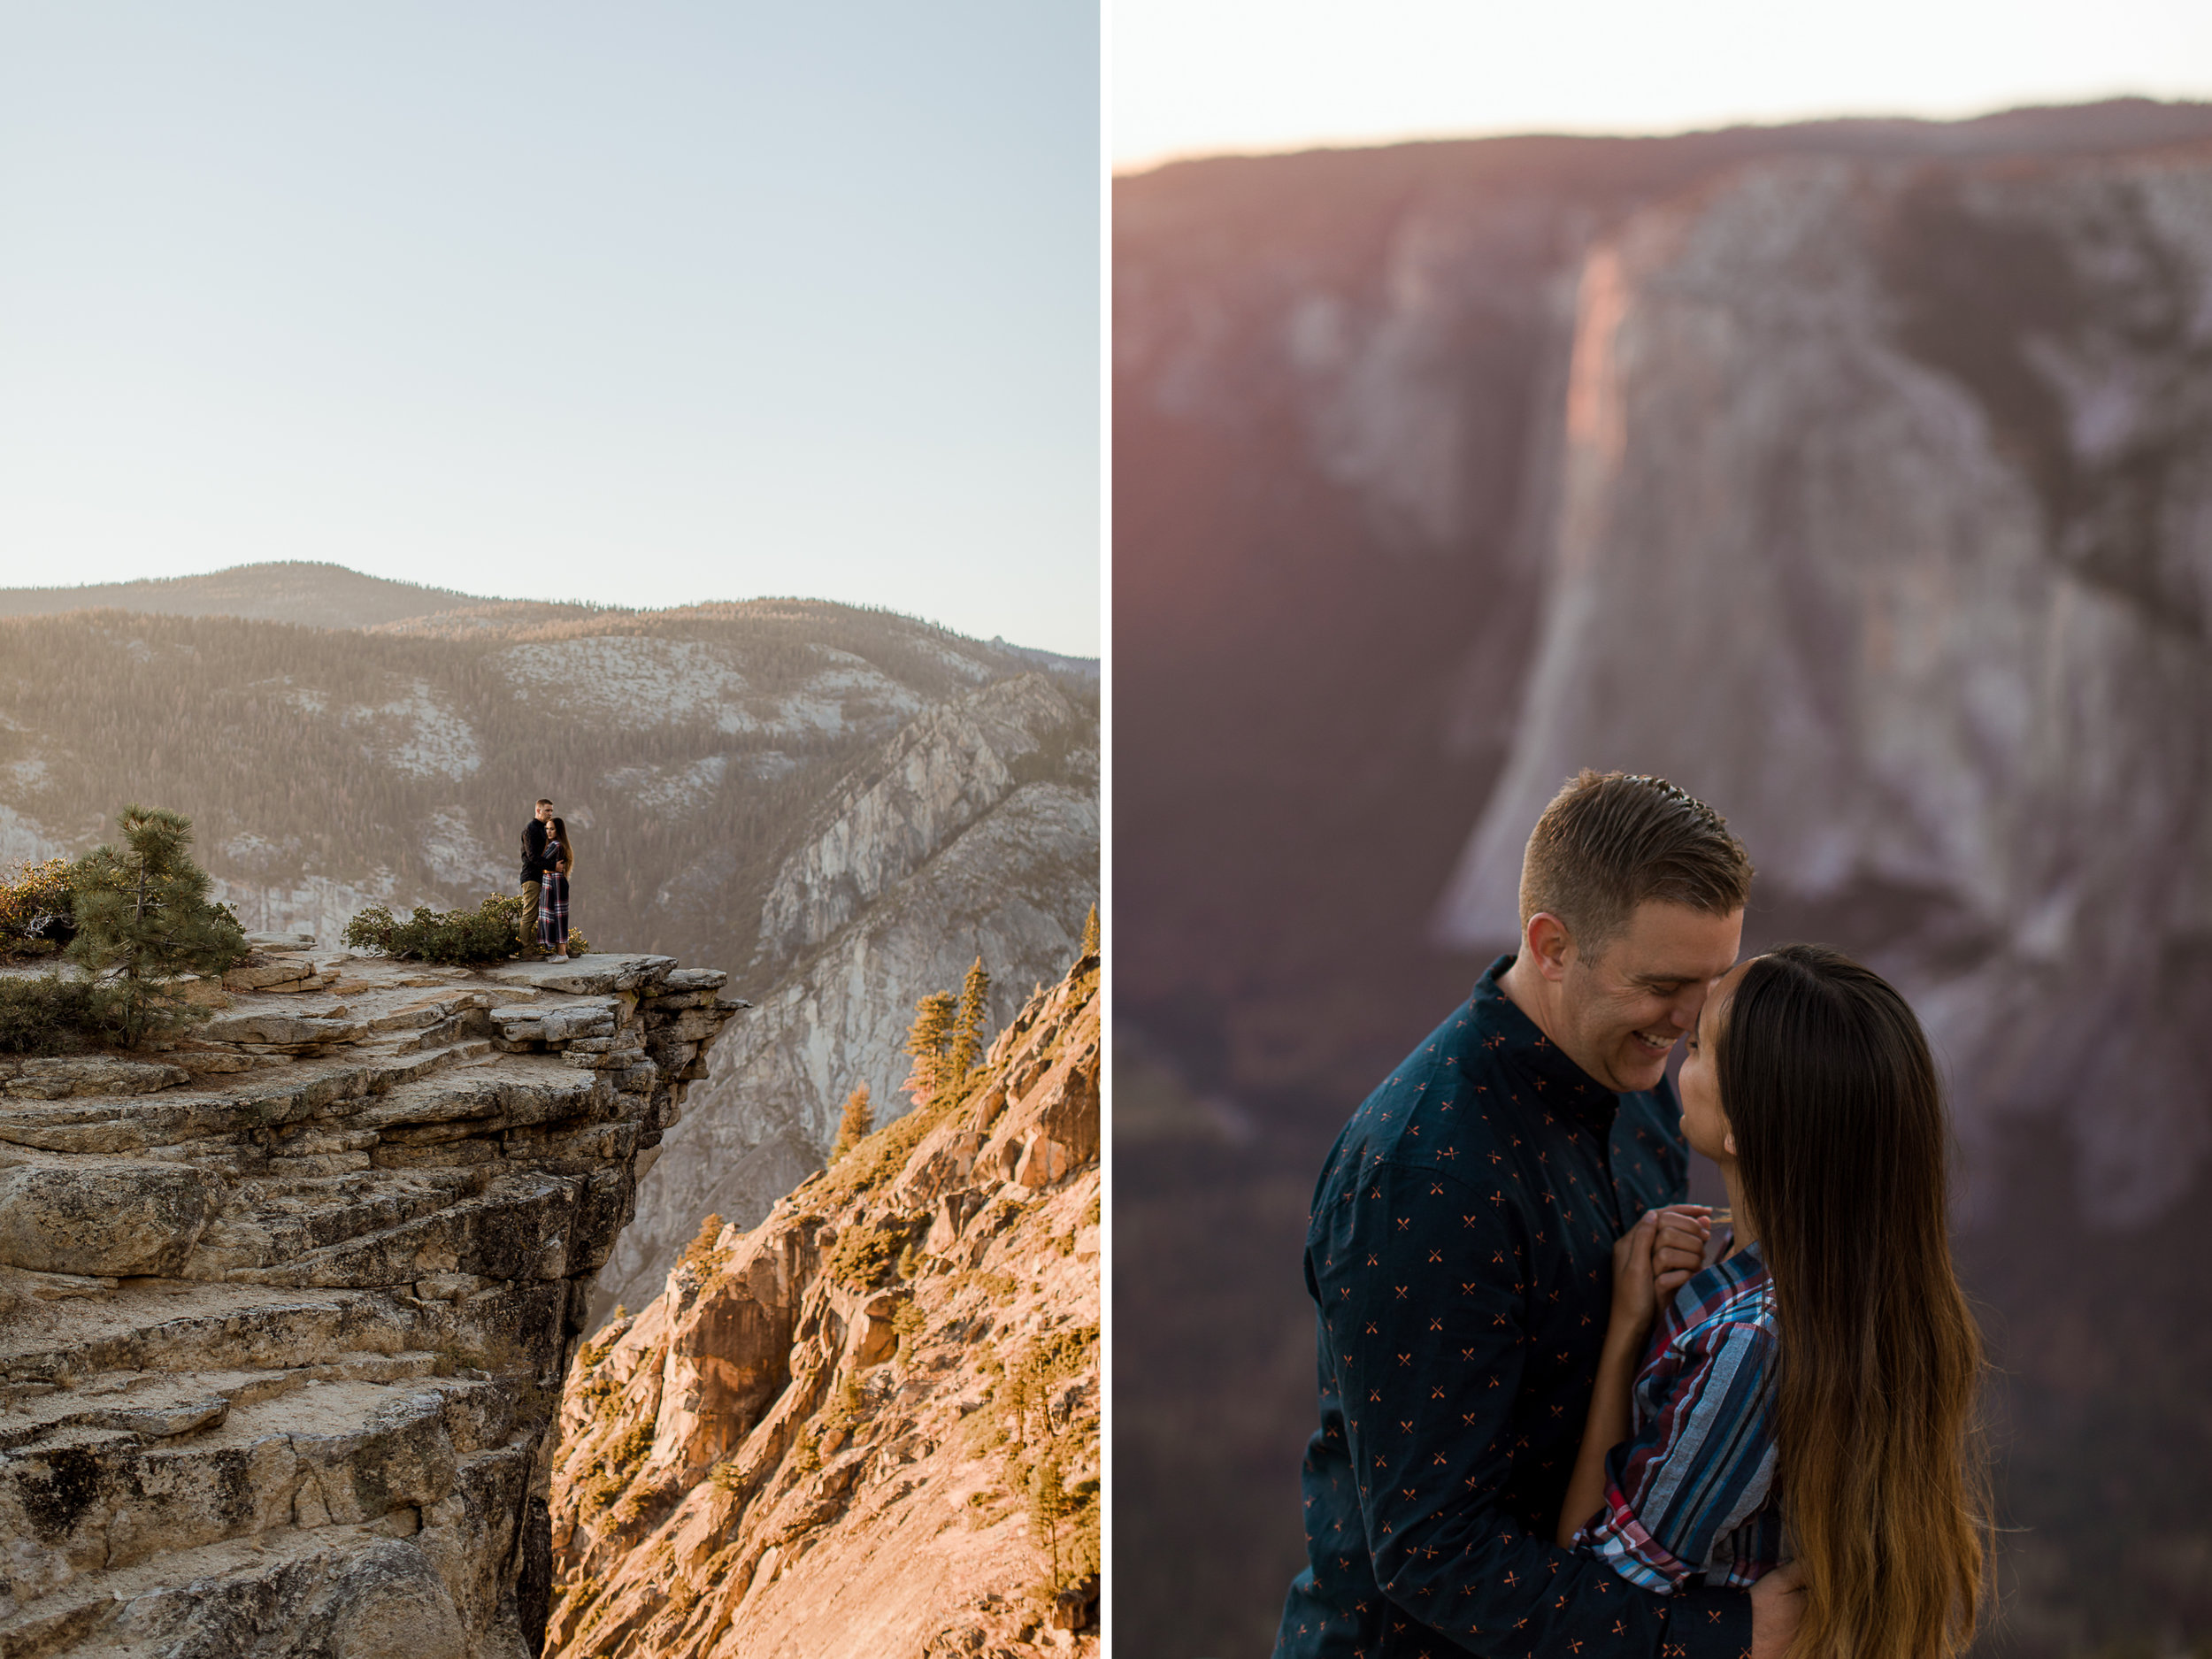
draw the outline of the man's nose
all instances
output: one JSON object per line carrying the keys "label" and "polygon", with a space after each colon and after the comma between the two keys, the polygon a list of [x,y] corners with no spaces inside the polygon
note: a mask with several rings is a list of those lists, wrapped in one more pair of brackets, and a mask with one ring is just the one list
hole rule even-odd
{"label": "man's nose", "polygon": [[1677,998],[1669,1011],[1670,1020],[1676,1028],[1686,1033],[1694,1031],[1697,1024],[1705,994],[1704,987],[1700,987],[1694,993],[1686,993]]}

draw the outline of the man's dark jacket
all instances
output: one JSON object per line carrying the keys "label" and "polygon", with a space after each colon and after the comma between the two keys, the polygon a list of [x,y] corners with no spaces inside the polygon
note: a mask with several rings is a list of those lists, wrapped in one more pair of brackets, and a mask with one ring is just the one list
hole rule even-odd
{"label": "man's dark jacket", "polygon": [[1632,1586],[1594,1558],[1551,1543],[1582,1433],[1609,1309],[1611,1245],[1647,1209],[1684,1198],[1687,1164],[1673,1087],[1618,1096],[1582,1073],[1500,990],[1501,957],[1457,1010],[1369,1097],[1340,1135],[1317,1187],[1307,1240],[1306,1281],[1318,1308],[1320,1428],[1310,1443],[1302,1478],[1310,1566],[1292,1585],[1278,1638],[1276,1659],[1445,1659],[1448,1654],[1574,1655],[1576,1659],[1737,1659],[1749,1649],[1750,1610],[1745,1593],[1687,1586],[1664,1597]]}
{"label": "man's dark jacket", "polygon": [[547,825],[534,817],[523,830],[521,839],[522,866],[519,879],[521,883],[541,882],[545,871],[544,851],[549,837]]}

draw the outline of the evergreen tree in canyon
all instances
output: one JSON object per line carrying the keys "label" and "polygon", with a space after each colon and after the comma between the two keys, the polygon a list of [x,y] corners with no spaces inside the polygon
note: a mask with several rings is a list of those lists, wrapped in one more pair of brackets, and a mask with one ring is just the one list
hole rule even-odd
{"label": "evergreen tree in canyon", "polygon": [[926,995],[917,1002],[917,1017],[910,1031],[906,1049],[915,1064],[903,1087],[919,1107],[933,1104],[949,1076],[947,1046],[951,1038],[955,1018],[955,1001],[950,992],[937,991]]}
{"label": "evergreen tree in canyon", "polygon": [[1066,1471],[1057,1446],[1048,1448],[1033,1466],[1027,1499],[1033,1539],[1047,1560],[1048,1593],[1056,1597],[1068,1581],[1066,1537],[1076,1509],[1065,1487]]}
{"label": "evergreen tree in canyon", "polygon": [[1102,941],[1099,913],[1097,905],[1094,902],[1089,909],[1084,927],[1079,956],[1087,956],[1099,955]]}
{"label": "evergreen tree in canyon", "polygon": [[851,1092],[844,1104],[839,1131],[830,1156],[830,1162],[833,1164],[871,1133],[874,1126],[869,1085],[864,1080]]}
{"label": "evergreen tree in canyon", "polygon": [[973,1066],[986,1050],[984,1036],[990,979],[978,956],[964,978],[949,1041],[949,1050],[947,1059],[947,1092],[956,1094],[964,1087]]}

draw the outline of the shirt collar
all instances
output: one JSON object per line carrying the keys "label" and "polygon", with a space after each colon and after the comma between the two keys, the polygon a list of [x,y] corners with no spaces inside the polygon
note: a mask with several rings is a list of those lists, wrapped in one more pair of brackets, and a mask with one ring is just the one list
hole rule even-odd
{"label": "shirt collar", "polygon": [[1563,1110],[1602,1133],[1608,1132],[1619,1107],[1620,1095],[1598,1083],[1555,1047],[1534,1023],[1504,992],[1498,982],[1517,958],[1508,954],[1496,958],[1477,983],[1471,1000],[1486,1037],[1500,1037],[1499,1051],[1504,1059],[1537,1086],[1541,1103],[1546,1110]]}
{"label": "shirt collar", "polygon": [[1728,1300],[1769,1276],[1759,1241],[1754,1241],[1704,1268],[1682,1287],[1685,1291],[1696,1289],[1698,1303],[1710,1305]]}

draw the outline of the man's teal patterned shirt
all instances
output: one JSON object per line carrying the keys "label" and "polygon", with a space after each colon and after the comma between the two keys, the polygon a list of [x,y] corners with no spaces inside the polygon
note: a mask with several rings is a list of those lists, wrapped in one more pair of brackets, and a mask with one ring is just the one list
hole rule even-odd
{"label": "man's teal patterned shirt", "polygon": [[1302,1481],[1310,1563],[1286,1598],[1276,1659],[1444,1659],[1454,1653],[1573,1659],[1739,1659],[1749,1650],[1749,1601],[1741,1591],[1688,1588],[1665,1597],[1631,1586],[1591,1555],[1555,1547],[1551,1540],[1583,1430],[1609,1308],[1612,1244],[1647,1209],[1684,1199],[1688,1164],[1673,1087],[1618,1096],[1582,1073],[1498,988],[1509,956],[1492,964],[1471,995],[1363,1103],[1338,1138],[1316,1190],[1307,1240],[1306,1279],[1317,1307],[1320,1427],[1309,1444]]}

